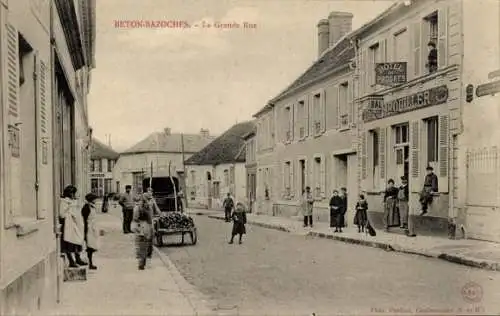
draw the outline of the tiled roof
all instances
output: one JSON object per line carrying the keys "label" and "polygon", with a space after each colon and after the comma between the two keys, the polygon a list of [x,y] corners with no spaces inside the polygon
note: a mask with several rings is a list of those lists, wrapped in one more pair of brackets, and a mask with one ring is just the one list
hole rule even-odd
{"label": "tiled roof", "polygon": [[254,129],[255,125],[253,121],[248,121],[246,122],[238,123],[225,132],[211,143],[185,161],[185,165],[215,165],[225,163],[245,162],[245,156],[246,152],[245,147],[245,141],[243,137]]}
{"label": "tiled roof", "polygon": [[[123,152],[122,155],[126,155],[142,153],[155,153],[159,152],[170,153],[181,153],[182,149],[181,134],[168,134],[161,132],[157,132],[150,135],[135,145]],[[204,136],[200,134],[183,134],[184,150],[185,153],[196,153],[215,139],[215,136]]]}
{"label": "tiled roof", "polygon": [[94,138],[92,140],[91,155],[91,159],[118,159],[119,155],[119,154],[110,147],[104,144],[98,140]]}
{"label": "tiled roof", "polygon": [[348,64],[355,56],[354,47],[351,45],[350,40],[345,37],[336,44],[336,45],[330,48],[311,66],[289,86],[277,96],[270,101],[272,103],[278,101],[291,93],[296,89],[300,87],[311,83],[327,73],[337,68],[348,65]]}

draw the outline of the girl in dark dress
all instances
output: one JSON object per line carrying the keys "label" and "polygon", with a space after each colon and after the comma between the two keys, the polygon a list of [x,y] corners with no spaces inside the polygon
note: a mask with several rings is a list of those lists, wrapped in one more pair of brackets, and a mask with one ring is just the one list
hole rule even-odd
{"label": "girl in dark dress", "polygon": [[235,208],[231,217],[233,220],[233,225],[231,239],[229,243],[229,244],[233,244],[234,237],[239,234],[239,244],[242,244],[242,234],[246,234],[246,230],[245,225],[247,221],[245,208],[243,204],[240,202],[238,202]]}
{"label": "girl in dark dress", "polygon": [[335,227],[335,232],[342,232],[343,222],[344,222],[343,209],[343,199],[338,195],[338,191],[334,189],[333,194],[329,204],[330,206],[330,227],[333,228]]}
{"label": "girl in dark dress", "polygon": [[356,212],[354,220],[354,225],[358,225],[358,232],[364,232],[365,230],[366,225],[367,221],[367,214],[368,204],[363,194],[361,194],[355,208]]}
{"label": "girl in dark dress", "polygon": [[384,193],[384,222],[385,230],[388,231],[390,227],[397,227],[400,225],[399,220],[399,216],[397,207],[397,203],[398,189],[394,185],[394,179],[389,179],[387,187]]}

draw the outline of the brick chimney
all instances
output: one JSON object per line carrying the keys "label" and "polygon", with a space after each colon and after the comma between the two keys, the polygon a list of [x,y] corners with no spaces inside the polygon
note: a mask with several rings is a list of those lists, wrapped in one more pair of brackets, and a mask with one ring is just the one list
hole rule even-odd
{"label": "brick chimney", "polygon": [[330,13],[328,18],[329,22],[329,47],[333,46],[345,35],[352,31],[352,25],[353,13],[335,11]]}
{"label": "brick chimney", "polygon": [[209,137],[209,130],[207,129],[201,129],[200,131],[200,135],[204,137]]}
{"label": "brick chimney", "polygon": [[328,49],[329,45],[329,32],[330,34],[329,26],[329,22],[327,19],[323,19],[318,22],[317,26],[318,30],[318,56],[320,56],[324,51]]}
{"label": "brick chimney", "polygon": [[166,135],[168,136],[171,135],[171,128],[167,128],[169,127],[165,128],[164,129],[165,136]]}

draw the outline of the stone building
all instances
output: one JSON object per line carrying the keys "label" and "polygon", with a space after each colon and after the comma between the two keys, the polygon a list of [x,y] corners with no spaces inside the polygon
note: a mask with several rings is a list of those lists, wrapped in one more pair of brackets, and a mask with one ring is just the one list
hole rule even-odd
{"label": "stone building", "polygon": [[30,314],[57,301],[59,285],[59,257],[57,253],[57,220],[60,195],[64,186],[74,183],[82,193],[89,189],[88,171],[91,130],[88,125],[87,96],[90,86],[90,72],[94,67],[95,1],[43,1],[21,0],[12,1],[0,0],[0,30],[2,43],[0,57],[3,71],[0,76],[3,95],[1,100],[0,123],[2,129],[0,163],[1,174],[0,185],[0,315]]}
{"label": "stone building", "polygon": [[92,141],[90,167],[89,171],[91,192],[102,198],[107,194],[121,192],[118,183],[113,183],[113,170],[120,155],[110,147],[106,145],[94,138]]}
{"label": "stone building", "polygon": [[144,177],[149,177],[152,171],[154,177],[162,177],[171,176],[178,179],[181,187],[184,191],[184,165],[183,161],[199,151],[216,138],[210,135],[208,130],[202,129],[199,134],[189,134],[171,133],[171,128],[165,128],[163,132],[157,132],[150,135],[146,138],[130,148],[121,153],[119,158],[113,171],[113,177],[116,187],[123,191],[126,185],[132,185],[133,189],[138,192],[142,192],[142,181]]}
{"label": "stone building", "polygon": [[252,131],[243,136],[243,138],[246,144],[246,156],[245,160],[246,176],[246,200],[249,207],[249,211],[251,212],[255,209],[254,204],[256,198],[257,184],[257,171],[256,148],[256,144],[255,135],[256,130],[255,127]]}
{"label": "stone building", "polygon": [[350,195],[357,196],[357,183],[356,122],[357,114],[353,105],[353,69],[352,60],[355,55],[354,48],[345,36],[352,28],[352,14],[343,12],[332,12],[327,19],[318,22],[318,35],[319,55],[316,61],[304,73],[260,111],[254,115],[257,120],[257,158],[258,170],[256,211],[264,213],[285,216],[293,216],[297,214],[301,195],[307,186],[311,187],[316,200],[314,213],[317,220],[326,221],[329,217],[328,203],[333,190],[346,187]]}
{"label": "stone building", "polygon": [[246,170],[245,166],[246,150],[246,145],[244,137],[254,129],[254,122],[243,122],[235,125],[218,137],[205,147],[185,161],[186,167],[187,188],[186,195],[189,207],[214,208],[221,208],[223,200],[229,192],[237,201],[246,202]]}
{"label": "stone building", "polygon": [[[360,189],[368,195],[370,217],[375,224],[380,223],[382,215],[382,198],[380,194],[389,179],[394,179],[398,185],[401,175],[409,179],[410,192],[410,208],[414,215],[420,210],[418,198],[423,186],[426,166],[432,166],[439,180],[439,187],[427,216],[413,216],[418,233],[430,232],[445,235],[448,231],[448,222],[453,218],[465,231],[466,227],[466,202],[462,197],[467,195],[465,148],[473,142],[481,142],[485,135],[473,134],[474,125],[482,125],[482,120],[465,101],[465,85],[487,79],[487,72],[498,67],[498,53],[494,56],[493,51],[498,52],[498,30],[493,30],[474,19],[481,16],[498,25],[499,3],[490,1],[433,1],[431,0],[398,2],[377,17],[349,35],[349,39],[356,43],[356,84],[359,92],[356,97],[360,110],[358,127],[360,160],[359,167]],[[430,49],[429,42],[435,45],[437,56],[437,64],[433,65]],[[498,111],[494,111],[494,119],[498,121]],[[498,191],[489,193],[498,196]],[[483,49],[492,45],[491,49]]]}

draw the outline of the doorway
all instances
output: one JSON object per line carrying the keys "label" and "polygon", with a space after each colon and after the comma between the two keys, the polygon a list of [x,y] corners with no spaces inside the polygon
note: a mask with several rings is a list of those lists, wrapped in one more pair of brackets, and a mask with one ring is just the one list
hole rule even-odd
{"label": "doorway", "polygon": [[304,194],[306,185],[306,160],[299,160],[300,179],[300,187],[301,191],[300,193],[301,195]]}
{"label": "doorway", "polygon": [[[352,153],[346,154],[334,155],[333,158],[334,181],[331,185],[332,192],[327,192],[328,195],[332,194],[333,190],[339,190],[343,187],[347,189],[348,203],[348,210],[352,208],[358,196],[357,174],[358,170],[357,161],[357,155]],[[353,222],[355,213],[347,211],[345,219],[346,226]]]}

